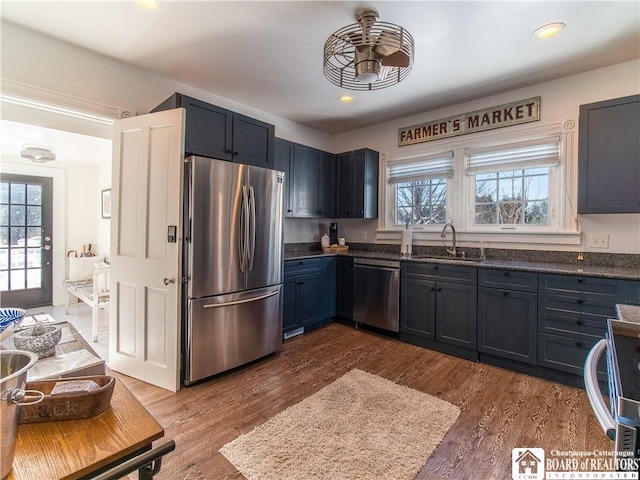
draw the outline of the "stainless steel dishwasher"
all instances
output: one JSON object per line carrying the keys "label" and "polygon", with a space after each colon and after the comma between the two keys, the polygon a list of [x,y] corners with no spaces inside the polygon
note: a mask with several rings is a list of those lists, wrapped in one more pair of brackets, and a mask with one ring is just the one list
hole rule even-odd
{"label": "stainless steel dishwasher", "polygon": [[353,320],[357,323],[369,325],[394,332],[399,332],[399,285],[400,263],[396,261],[390,261],[373,259],[358,258],[354,260],[354,287]]}

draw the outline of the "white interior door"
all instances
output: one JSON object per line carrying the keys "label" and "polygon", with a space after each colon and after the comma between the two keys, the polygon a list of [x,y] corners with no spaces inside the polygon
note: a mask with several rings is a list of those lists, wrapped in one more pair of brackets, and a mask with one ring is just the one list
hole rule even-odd
{"label": "white interior door", "polygon": [[[113,151],[111,243],[111,293],[109,355],[109,366],[114,370],[160,387],[173,391],[180,389],[180,288],[182,229],[181,221],[184,130],[184,109],[177,109],[115,121]],[[171,227],[175,227],[175,237],[172,242],[168,236]]]}

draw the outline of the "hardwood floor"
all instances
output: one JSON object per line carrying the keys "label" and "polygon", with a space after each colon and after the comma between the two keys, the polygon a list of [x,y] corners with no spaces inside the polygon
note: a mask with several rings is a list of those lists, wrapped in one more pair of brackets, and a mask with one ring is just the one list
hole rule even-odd
{"label": "hardwood floor", "polygon": [[165,429],[165,436],[176,441],[176,450],[164,459],[158,479],[244,479],[218,451],[226,443],[261,424],[286,408],[300,401],[355,367],[441,398],[461,407],[461,415],[416,478],[421,479],[511,479],[511,448],[538,447],[546,450],[575,451],[611,450],[612,445],[599,428],[584,391],[484,364],[468,361],[411,345],[366,331],[334,323],[323,328],[286,341],[280,352],[246,367],[179,391],[174,394],[128,377],[120,377]]}

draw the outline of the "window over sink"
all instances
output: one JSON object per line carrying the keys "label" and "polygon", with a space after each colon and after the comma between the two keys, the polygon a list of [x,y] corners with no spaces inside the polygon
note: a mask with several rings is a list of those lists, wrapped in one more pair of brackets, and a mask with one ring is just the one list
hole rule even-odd
{"label": "window over sink", "polygon": [[381,188],[387,193],[382,196],[384,216],[380,216],[379,238],[395,238],[391,235],[406,225],[413,227],[415,239],[436,238],[445,222],[453,222],[457,231],[470,240],[486,240],[505,243],[531,243],[533,234],[546,243],[579,244],[579,234],[575,221],[575,188],[570,181],[570,153],[575,151],[575,131],[562,131],[560,123],[519,129],[514,131],[453,138],[387,154],[381,163]]}

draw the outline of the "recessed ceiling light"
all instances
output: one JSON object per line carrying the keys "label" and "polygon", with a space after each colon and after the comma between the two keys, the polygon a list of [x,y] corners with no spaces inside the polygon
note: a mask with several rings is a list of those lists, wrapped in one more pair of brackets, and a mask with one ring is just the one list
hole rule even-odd
{"label": "recessed ceiling light", "polygon": [[145,8],[149,9],[153,9],[157,8],[158,4],[158,1],[154,0],[138,0],[138,3]]}
{"label": "recessed ceiling light", "polygon": [[552,37],[556,35],[562,31],[566,26],[566,24],[559,22],[555,22],[553,23],[547,24],[535,30],[534,35],[538,38],[544,39]]}
{"label": "recessed ceiling light", "polygon": [[337,97],[338,99],[341,103],[353,103],[355,99],[356,98],[352,95],[347,94],[343,94]]}

